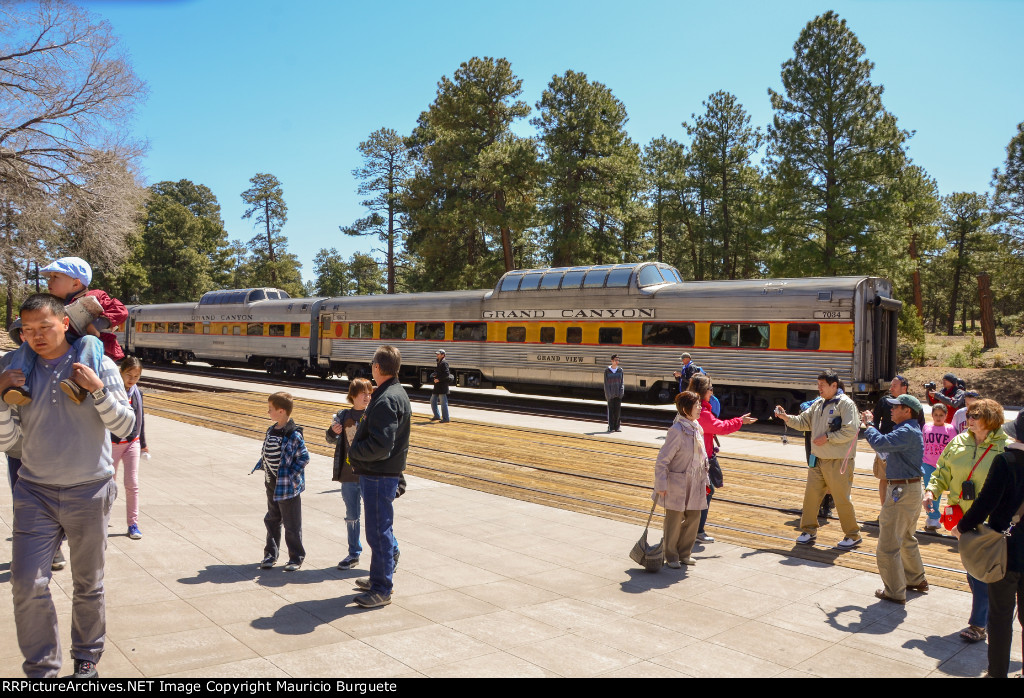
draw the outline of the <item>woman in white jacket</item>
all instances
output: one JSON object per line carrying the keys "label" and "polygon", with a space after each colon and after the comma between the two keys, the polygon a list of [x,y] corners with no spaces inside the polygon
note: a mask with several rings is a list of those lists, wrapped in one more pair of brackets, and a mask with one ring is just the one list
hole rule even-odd
{"label": "woman in white jacket", "polygon": [[690,555],[696,538],[701,510],[707,508],[708,474],[708,459],[705,448],[703,431],[697,422],[701,411],[700,397],[695,393],[687,391],[677,395],[675,402],[679,414],[667,433],[665,442],[660,450],[655,466],[655,496],[665,509],[663,546],[668,567],[678,569],[682,564],[691,565],[696,564]]}

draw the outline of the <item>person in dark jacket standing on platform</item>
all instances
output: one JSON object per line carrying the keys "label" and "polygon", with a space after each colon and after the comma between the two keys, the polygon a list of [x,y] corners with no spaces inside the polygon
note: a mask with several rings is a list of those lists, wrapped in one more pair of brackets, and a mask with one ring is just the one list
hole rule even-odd
{"label": "person in dark jacket standing on platform", "polygon": [[624,393],[624,374],[619,364],[617,355],[612,355],[610,365],[604,370],[604,392],[607,403],[608,427],[608,432],[620,432],[621,404]]}
{"label": "person in dark jacket standing on platform", "polygon": [[375,353],[370,367],[377,387],[359,424],[349,450],[349,460],[359,477],[364,510],[366,541],[371,550],[370,576],[355,583],[367,592],[355,597],[355,603],[367,609],[390,604],[393,585],[394,556],[393,503],[397,495],[402,473],[405,469],[409,446],[411,423],[411,405],[407,394],[397,378],[401,364],[401,354],[394,346],[382,345]]}
{"label": "person in dark jacket standing on platform", "polygon": [[[437,364],[436,369],[431,375],[433,382],[433,390],[430,401],[433,416],[430,421],[440,420],[443,424],[449,422],[448,397],[450,390],[450,368],[446,358],[446,351],[442,349],[436,352],[435,356]],[[439,401],[441,406],[441,412],[437,411]]]}
{"label": "person in dark jacket standing on platform", "polygon": [[[989,525],[995,530],[1004,531],[1010,526],[1011,520],[1024,499],[1024,410],[1014,420],[1003,425],[1003,430],[1011,440],[1004,452],[996,457],[975,502],[950,533],[958,538],[965,531],[974,529],[988,518]],[[1016,606],[1019,623],[1024,627],[1024,523],[1017,522],[1007,540],[1007,573],[1003,579],[988,585],[989,614],[988,623],[988,678],[1007,678],[1013,630],[1013,614]]]}
{"label": "person in dark jacket standing on platform", "polygon": [[921,469],[924,447],[922,433],[916,418],[924,411],[918,399],[908,394],[888,399],[891,419],[895,426],[890,433],[884,434],[870,424],[873,416],[870,411],[862,413],[862,426],[867,426],[865,437],[876,453],[887,453],[886,467],[887,481],[885,497],[879,517],[879,537],[876,552],[876,564],[885,587],[874,592],[877,598],[905,605],[907,589],[926,593],[928,587],[915,533],[919,516],[918,503],[922,497]]}
{"label": "person in dark jacket standing on platform", "polygon": [[696,374],[704,371],[693,362],[689,353],[683,353],[680,358],[682,365],[678,371],[673,372],[674,377],[679,381],[679,392],[681,393],[687,390],[690,380]]}

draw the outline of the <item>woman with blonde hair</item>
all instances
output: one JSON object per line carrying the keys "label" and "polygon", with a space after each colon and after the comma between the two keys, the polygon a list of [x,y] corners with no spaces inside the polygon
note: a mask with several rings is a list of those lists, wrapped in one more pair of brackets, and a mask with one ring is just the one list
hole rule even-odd
{"label": "woman with blonde hair", "polygon": [[708,459],[704,443],[704,435],[698,421],[701,411],[701,399],[696,393],[686,391],[677,395],[675,402],[678,415],[666,435],[666,439],[656,459],[654,488],[656,500],[665,508],[663,545],[668,568],[679,569],[682,564],[690,565],[696,564],[691,555],[697,533],[701,511],[707,508],[708,476]]}
{"label": "woman with blonde hair", "polygon": [[[967,411],[967,429],[949,442],[940,456],[924,493],[923,506],[926,513],[930,511],[934,501],[938,501],[944,491],[948,491],[947,508],[954,517],[943,517],[947,528],[953,528],[959,521],[959,516],[969,511],[986,480],[993,461],[1006,450],[1007,436],[1002,428],[1004,412],[1002,406],[989,398],[974,403]],[[987,637],[988,611],[988,585],[968,575],[967,579],[972,593],[972,609],[968,625],[959,635],[966,642],[984,641]],[[922,588],[907,587],[912,590],[927,591],[926,582]]]}

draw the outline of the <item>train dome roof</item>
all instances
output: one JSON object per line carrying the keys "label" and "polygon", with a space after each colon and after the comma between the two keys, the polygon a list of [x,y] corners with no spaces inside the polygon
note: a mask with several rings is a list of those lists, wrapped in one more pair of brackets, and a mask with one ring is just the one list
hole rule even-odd
{"label": "train dome roof", "polygon": [[264,300],[290,299],[290,295],[282,289],[263,287],[265,288],[233,289],[229,289],[209,291],[202,296],[198,304],[202,305],[239,304],[251,303]]}
{"label": "train dome roof", "polygon": [[590,289],[627,288],[633,284],[644,287],[683,282],[682,277],[674,267],[663,263],[644,262],[640,263],[595,265],[506,271],[494,288],[497,293]]}

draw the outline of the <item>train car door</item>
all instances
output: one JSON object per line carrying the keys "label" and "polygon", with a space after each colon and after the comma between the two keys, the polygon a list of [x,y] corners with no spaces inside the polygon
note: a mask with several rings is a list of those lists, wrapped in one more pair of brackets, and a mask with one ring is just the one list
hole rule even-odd
{"label": "train car door", "polygon": [[[332,340],[334,333],[334,320],[339,313],[329,314],[326,310],[323,299],[313,302],[311,309],[311,318],[315,323],[311,322],[310,341],[310,366],[321,371],[329,371]],[[345,313],[340,313],[342,319]]]}

